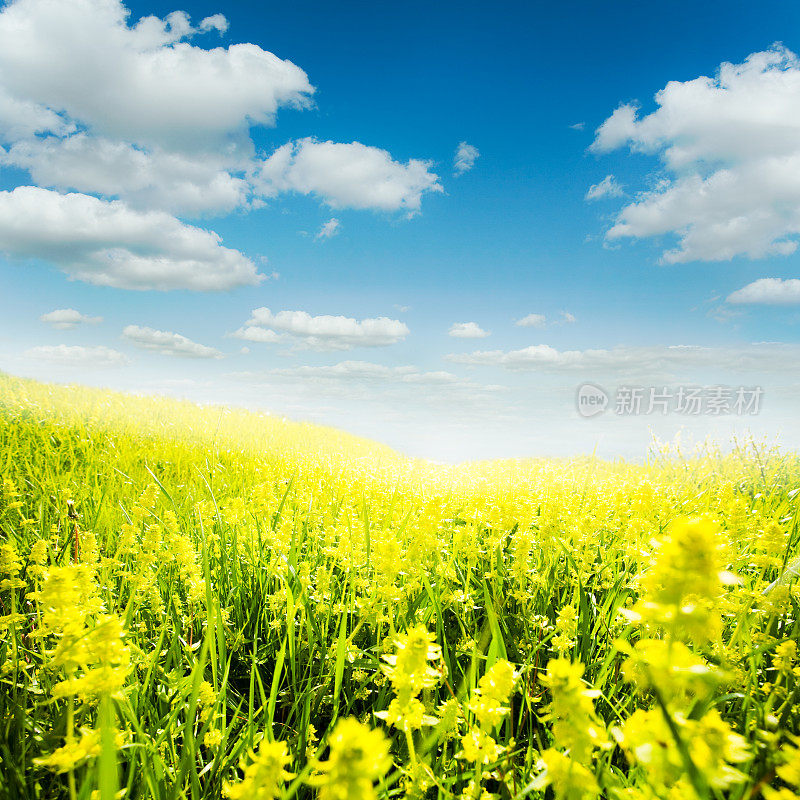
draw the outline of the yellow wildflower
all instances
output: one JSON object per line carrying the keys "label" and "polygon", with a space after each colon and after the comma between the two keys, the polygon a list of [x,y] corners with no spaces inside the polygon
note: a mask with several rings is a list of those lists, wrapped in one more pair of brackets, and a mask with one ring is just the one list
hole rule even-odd
{"label": "yellow wildflower", "polygon": [[79,738],[70,740],[63,746],[48,756],[35,759],[34,763],[39,766],[43,766],[57,773],[65,773],[73,770],[89,759],[98,756],[101,750],[100,735],[99,731],[81,727]]}
{"label": "yellow wildflower", "polygon": [[283,784],[294,776],[284,769],[291,760],[285,742],[269,742],[263,739],[256,752],[251,755],[251,763],[243,767],[244,777],[240,782],[226,786],[225,795],[233,800],[271,800],[281,795]]}
{"label": "yellow wildflower", "polygon": [[538,766],[542,771],[532,783],[532,788],[542,790],[548,786],[552,786],[558,800],[583,800],[587,798],[593,798],[599,795],[600,789],[594,776],[585,766],[557,750],[550,748],[541,753],[541,757]]}
{"label": "yellow wildflower", "polygon": [[377,797],[373,782],[382,778],[391,766],[388,741],[381,731],[371,729],[351,717],[339,720],[329,740],[330,752],[328,760],[317,765],[317,773],[309,781],[311,785],[319,787],[319,800],[373,800]]}
{"label": "yellow wildflower", "polygon": [[542,679],[542,683],[550,690],[552,701],[548,707],[546,719],[553,721],[553,732],[557,745],[570,751],[573,758],[582,763],[590,761],[592,749],[596,746],[604,746],[608,744],[604,729],[595,714],[593,701],[600,693],[596,689],[590,688],[583,681],[584,666],[579,663],[573,663],[566,659],[556,659],[549,662],[546,675]]}

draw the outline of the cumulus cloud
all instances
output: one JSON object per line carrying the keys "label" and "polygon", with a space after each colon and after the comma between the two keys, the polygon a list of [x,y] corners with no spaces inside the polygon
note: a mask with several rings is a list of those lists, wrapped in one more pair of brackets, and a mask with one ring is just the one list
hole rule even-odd
{"label": "cumulus cloud", "polygon": [[250,202],[250,186],[244,177],[233,173],[225,157],[217,154],[193,155],[166,151],[159,148],[145,149],[126,142],[114,141],[80,132],[63,138],[51,136],[22,140],[11,145],[5,154],[0,151],[0,163],[28,170],[34,182],[42,187],[122,198],[133,207],[146,209],[155,208],[191,215],[229,212]]}
{"label": "cumulus cloud", "polygon": [[167,355],[188,358],[209,358],[218,359],[223,357],[222,353],[218,350],[195,342],[180,334],[134,325],[128,325],[124,329],[122,334],[123,338],[144,349],[155,351]]}
{"label": "cumulus cloud", "polygon": [[340,226],[339,220],[335,218],[332,218],[322,225],[315,238],[318,240],[323,239],[328,239],[338,234]]}
{"label": "cumulus cloud", "polygon": [[89,368],[100,368],[124,366],[129,363],[129,359],[122,352],[103,346],[88,347],[61,345],[51,346],[40,346],[31,348],[24,352],[24,357],[66,366]]}
{"label": "cumulus cloud", "polygon": [[[291,336],[301,348],[317,350],[347,350],[357,347],[380,347],[394,344],[404,339],[411,332],[404,323],[384,317],[359,320],[342,316],[323,315],[313,316],[303,311],[281,311],[276,314],[266,307],[253,309],[252,315],[243,328],[232,335],[251,341],[274,341],[270,334],[282,333]],[[266,337],[259,340],[258,336]]]}
{"label": "cumulus cloud", "polygon": [[443,191],[437,175],[430,171],[431,163],[413,158],[404,164],[393,160],[387,151],[355,142],[348,144],[305,138],[282,146],[263,162],[254,180],[257,190],[265,196],[273,196],[281,192],[292,192],[315,195],[332,208],[372,209],[386,211],[404,211],[411,215],[419,212],[423,193]]}
{"label": "cumulus cloud", "polygon": [[74,193],[65,195],[35,187],[18,187],[14,191],[0,191],[0,252],[19,259],[41,259],[51,262],[71,277],[94,284],[129,289],[187,289],[204,291],[229,289],[237,286],[256,285],[265,277],[258,274],[254,264],[238,251],[223,247],[218,234],[185,224],[165,212],[144,212],[132,210],[120,201],[104,201],[87,195]]}
{"label": "cumulus cloud", "polygon": [[226,32],[228,22],[221,13],[204,18],[196,28],[184,12],[174,12],[161,19],[151,16],[134,21],[120,0],[13,0],[0,9],[0,145],[0,163],[25,169],[39,186],[123,199],[135,207],[152,208],[186,214],[222,213],[257,202],[246,176],[253,169],[255,150],[249,131],[251,126],[272,125],[280,107],[308,107],[314,90],[302,69],[250,43],[209,49],[189,43],[192,38],[209,31]]}
{"label": "cumulus cloud", "polygon": [[472,339],[477,338],[484,338],[489,336],[491,332],[483,330],[476,322],[466,322],[462,323],[454,323],[449,329],[448,334],[450,337]]}
{"label": "cumulus cloud", "polygon": [[229,335],[233,337],[252,342],[272,344],[282,340],[283,337],[279,334],[272,330],[252,325],[246,325]]}
{"label": "cumulus cloud", "polygon": [[61,329],[66,330],[73,329],[82,324],[97,324],[102,322],[103,318],[99,316],[95,317],[87,316],[72,308],[68,309],[57,309],[39,316],[39,320],[48,324],[57,329]]}
{"label": "cumulus cloud", "polygon": [[227,32],[229,25],[227,20],[223,14],[217,13],[201,20],[199,27],[200,32],[207,32],[214,30],[221,34]]}
{"label": "cumulus cloud", "polygon": [[519,327],[531,327],[541,329],[546,327],[546,314],[531,313],[520,319],[515,321],[515,325]]}
{"label": "cumulus cloud", "polygon": [[621,185],[613,175],[607,175],[603,180],[598,183],[591,186],[587,191],[585,196],[585,200],[590,201],[599,200],[605,198],[614,198],[624,195],[624,191]]}
{"label": "cumulus cloud", "polygon": [[727,302],[734,304],[790,305],[800,305],[800,279],[763,278],[753,282],[727,296]]}
{"label": "cumulus cloud", "polygon": [[608,241],[674,234],[678,245],[662,253],[663,263],[727,260],[739,255],[753,258],[794,253],[800,228],[800,63],[794,53],[777,45],[770,50],[751,54],[742,64],[723,63],[713,78],[702,76],[686,82],[672,81],[656,94],[657,110],[642,117],[636,105],[621,105],[598,129],[591,149],[600,154],[626,145],[633,151],[659,155],[668,175],[622,209],[606,235]]}
{"label": "cumulus cloud", "polygon": [[178,10],[161,19],[152,15],[136,20],[120,0],[12,0],[0,9],[0,145],[0,162],[27,170],[39,186],[122,199],[135,207],[160,209],[187,215],[221,213],[262,203],[261,196],[287,190],[316,195],[331,206],[418,211],[422,193],[442,190],[428,163],[414,159],[402,165],[383,150],[358,143],[340,144],[305,139],[288,144],[265,162],[257,156],[250,128],[273,125],[280,108],[309,108],[315,90],[302,68],[251,43],[209,48],[191,42],[211,30],[223,35],[229,26],[223,14],[210,15],[194,25],[188,15]]}
{"label": "cumulus cloud", "polygon": [[74,124],[67,122],[55,112],[30,101],[15,98],[0,84],[0,141],[15,141],[19,139],[47,132],[52,132],[62,135],[66,135],[76,130]]}
{"label": "cumulus cloud", "polygon": [[800,366],[800,345],[773,343],[760,343],[735,348],[691,346],[686,345],[641,347],[621,346],[610,349],[560,350],[544,344],[508,351],[497,350],[447,355],[448,361],[473,366],[495,366],[514,371],[535,371],[556,373],[583,372],[590,370],[632,375],[652,375],[697,370],[720,370],[760,372],[776,371],[783,374]]}
{"label": "cumulus cloud", "polygon": [[478,148],[463,141],[458,144],[454,158],[454,175],[459,176],[472,169],[476,161],[480,154]]}
{"label": "cumulus cloud", "polygon": [[[184,12],[173,12],[163,19],[148,15],[131,25],[130,13],[119,0],[16,0],[5,5],[0,15],[0,73],[5,92],[15,101],[33,104],[36,109],[54,112],[67,124],[79,124],[109,138],[165,147],[204,149],[230,148],[246,140],[249,125],[271,125],[280,106],[307,106],[313,90],[303,69],[253,44],[237,44],[224,48],[204,49],[188,42],[198,31]],[[201,30],[225,30],[227,23],[221,14],[203,20]]]}

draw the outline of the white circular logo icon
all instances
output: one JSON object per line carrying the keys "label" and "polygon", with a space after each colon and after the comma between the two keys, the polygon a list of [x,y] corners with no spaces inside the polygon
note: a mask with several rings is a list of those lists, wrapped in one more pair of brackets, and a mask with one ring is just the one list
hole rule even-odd
{"label": "white circular logo icon", "polygon": [[589,383],[585,383],[578,387],[576,395],[576,401],[577,409],[580,415],[586,418],[595,416],[605,411],[608,405],[609,398],[607,393],[602,387]]}

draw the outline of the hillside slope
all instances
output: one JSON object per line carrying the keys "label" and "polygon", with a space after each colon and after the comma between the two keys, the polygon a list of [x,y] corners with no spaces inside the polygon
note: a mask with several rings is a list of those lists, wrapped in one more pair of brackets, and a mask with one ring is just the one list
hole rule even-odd
{"label": "hillside slope", "polygon": [[331,429],[245,412],[73,387],[57,387],[0,375],[0,797],[112,797],[122,788],[126,798],[307,797],[470,797],[537,795],[551,784],[558,797],[752,797],[773,785],[789,792],[795,775],[780,759],[800,758],[790,739],[800,734],[796,648],[800,594],[787,566],[797,557],[799,458],[747,444],[726,457],[712,451],[691,460],[667,453],[643,466],[588,459],[490,462],[447,467],[405,458],[387,448]]}

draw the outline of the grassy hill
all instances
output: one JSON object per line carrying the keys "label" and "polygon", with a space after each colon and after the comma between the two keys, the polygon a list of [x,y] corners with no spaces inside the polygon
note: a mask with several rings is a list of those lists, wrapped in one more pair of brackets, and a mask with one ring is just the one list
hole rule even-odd
{"label": "grassy hill", "polygon": [[797,553],[800,459],[747,442],[727,456],[713,450],[691,459],[666,451],[642,466],[593,459],[500,461],[449,467],[403,457],[388,448],[332,429],[236,410],[73,387],[59,387],[0,376],[0,798],[233,798],[512,797],[718,798],[791,800],[800,780],[797,642],[799,593],[792,566]]}

